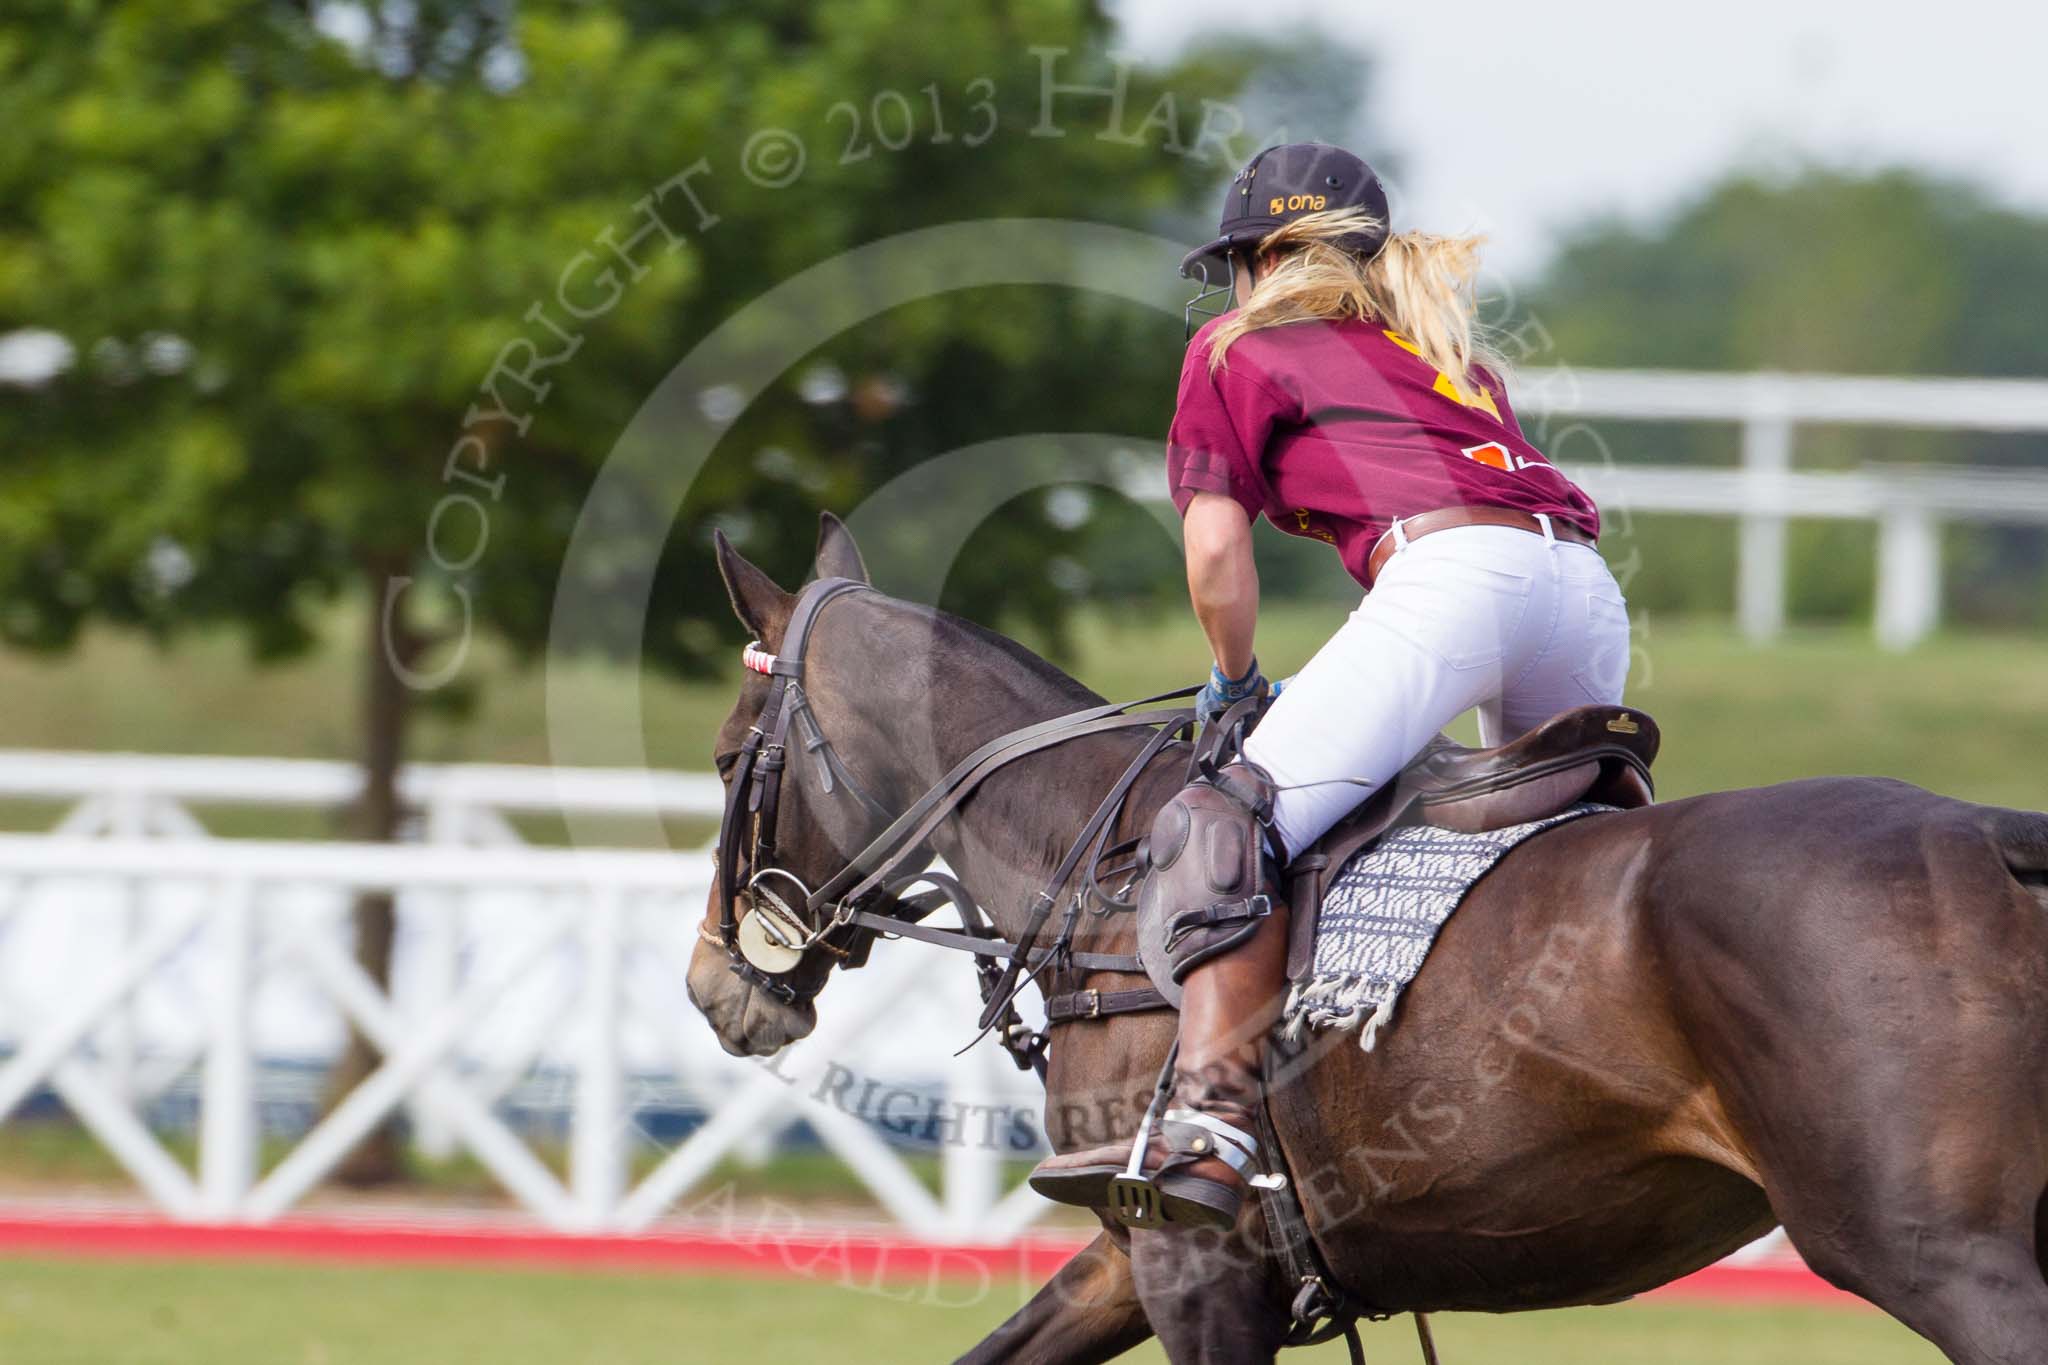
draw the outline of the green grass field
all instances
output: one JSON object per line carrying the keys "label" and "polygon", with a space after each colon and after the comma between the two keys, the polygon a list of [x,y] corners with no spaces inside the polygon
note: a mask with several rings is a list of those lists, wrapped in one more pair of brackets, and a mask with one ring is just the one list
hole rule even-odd
{"label": "green grass field", "polygon": [[[1659,791],[1666,798],[1832,772],[1890,775],[1975,801],[2048,808],[2048,638],[1944,636],[1903,657],[1880,653],[1861,629],[1801,631],[1766,649],[1746,646],[1721,622],[1639,619],[1630,699],[1659,718],[1666,736]],[[57,659],[0,652],[0,693],[10,700],[0,746],[347,758],[354,752],[353,661],[332,651],[276,668],[254,669],[232,638],[196,637],[166,654],[126,635],[96,634],[77,653]],[[471,675],[481,683],[477,707],[466,719],[428,713],[416,727],[413,752],[420,760],[549,762],[544,667],[520,668],[480,646]],[[1198,680],[1208,668],[1204,642],[1185,612],[1164,612],[1143,619],[1092,615],[1079,621],[1068,669],[1106,696],[1133,696]],[[711,737],[738,687],[736,657],[726,678],[696,685],[649,677],[642,685],[640,725],[649,759],[660,766],[707,768]],[[1270,607],[1261,626],[1260,655],[1274,674],[1292,672],[1342,620],[1345,605],[1284,604]],[[553,664],[579,708],[632,724],[631,677],[622,667],[579,661]],[[317,835],[332,829],[328,816],[225,811],[215,818],[221,833]],[[7,824],[31,828],[47,810],[0,811]],[[353,627],[338,621],[334,638],[354,639]]]}
{"label": "green grass field", "polygon": [[[971,1283],[892,1287],[893,1298],[826,1285],[679,1275],[196,1263],[0,1260],[0,1359],[15,1365],[653,1365],[799,1361],[914,1362],[951,1360],[1021,1302],[1016,1285],[977,1296]],[[1726,1365],[1933,1365],[1939,1354],[1903,1328],[1870,1310],[1825,1308],[1752,1309],[1648,1304],[1508,1317],[1446,1316],[1434,1322],[1446,1365]],[[1368,1328],[1367,1351],[1376,1364],[1417,1360],[1411,1327],[1403,1320]],[[1287,1360],[1342,1361],[1343,1347],[1335,1343],[1317,1350],[1287,1353]],[[1165,1357],[1150,1345],[1128,1359],[1155,1363]]]}

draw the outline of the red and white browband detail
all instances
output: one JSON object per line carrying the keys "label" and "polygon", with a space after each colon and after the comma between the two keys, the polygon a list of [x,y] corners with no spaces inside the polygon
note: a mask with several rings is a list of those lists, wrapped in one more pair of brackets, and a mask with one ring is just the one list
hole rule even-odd
{"label": "red and white browband detail", "polygon": [[759,640],[748,644],[743,651],[743,664],[747,669],[765,675],[770,675],[776,662],[776,656],[761,649]]}

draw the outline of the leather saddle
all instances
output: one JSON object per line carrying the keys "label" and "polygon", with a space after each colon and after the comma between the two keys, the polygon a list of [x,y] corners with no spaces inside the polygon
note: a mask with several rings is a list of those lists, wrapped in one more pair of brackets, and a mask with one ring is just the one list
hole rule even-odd
{"label": "leather saddle", "polygon": [[1441,734],[1396,778],[1291,862],[1284,873],[1293,914],[1288,970],[1291,979],[1301,979],[1312,963],[1317,915],[1330,873],[1394,827],[1420,824],[1474,833],[1542,820],[1580,802],[1595,802],[1629,810],[1653,803],[1651,768],[1660,746],[1660,731],[1651,717],[1629,707],[1589,706],[1565,712],[1508,744],[1492,749],[1468,748]]}

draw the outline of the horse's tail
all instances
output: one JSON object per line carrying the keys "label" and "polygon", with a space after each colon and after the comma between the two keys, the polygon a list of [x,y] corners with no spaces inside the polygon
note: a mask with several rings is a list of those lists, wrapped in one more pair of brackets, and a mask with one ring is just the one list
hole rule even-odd
{"label": "horse's tail", "polygon": [[1981,814],[1986,831],[2000,850],[2011,873],[2048,909],[2048,814],[1985,807]]}

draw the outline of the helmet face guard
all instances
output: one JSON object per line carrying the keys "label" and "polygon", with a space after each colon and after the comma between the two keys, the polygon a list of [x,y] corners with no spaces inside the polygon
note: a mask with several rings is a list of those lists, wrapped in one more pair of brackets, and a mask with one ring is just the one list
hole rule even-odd
{"label": "helmet face guard", "polygon": [[[1191,339],[1195,331],[1207,321],[1221,316],[1230,310],[1233,301],[1234,283],[1233,256],[1228,253],[1221,256],[1200,256],[1183,263],[1181,274],[1183,278],[1197,281],[1197,292],[1189,299],[1184,311],[1184,341]],[[1212,271],[1220,271],[1221,281],[1212,278]]]}

